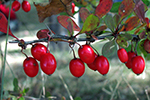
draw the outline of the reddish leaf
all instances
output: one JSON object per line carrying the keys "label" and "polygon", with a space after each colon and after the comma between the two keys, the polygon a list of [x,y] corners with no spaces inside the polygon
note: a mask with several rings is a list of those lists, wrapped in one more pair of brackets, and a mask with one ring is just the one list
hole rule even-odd
{"label": "reddish leaf", "polygon": [[140,0],[137,2],[136,3],[134,10],[134,11],[139,18],[143,21],[145,21],[145,12],[147,9],[146,5],[144,4],[142,0]]}
{"label": "reddish leaf", "polygon": [[100,0],[100,1],[97,7],[96,8],[95,13],[100,19],[102,17],[109,12],[113,4],[113,0]]}
{"label": "reddish leaf", "polygon": [[[37,38],[40,39],[48,37],[48,34],[50,34],[48,29],[42,29],[38,31],[37,34]],[[53,31],[51,32],[54,34],[55,34]]]}
{"label": "reddish leaf", "polygon": [[137,16],[134,16],[130,17],[127,21],[126,19],[125,25],[123,25],[122,29],[123,27],[123,31],[129,31],[133,29],[139,25],[140,21],[140,20]]}
{"label": "reddish leaf", "polygon": [[72,0],[60,0],[62,1],[58,0],[50,0],[52,1],[48,4],[47,5],[43,4],[36,4],[34,3],[35,6],[38,13],[39,21],[42,22],[46,19],[44,18],[50,17],[50,16],[58,14],[62,12],[67,12],[68,15],[73,16],[72,12],[71,11],[71,5],[70,4]]}
{"label": "reddish leaf", "polygon": [[73,23],[71,19],[70,18],[66,21],[68,21],[68,25],[67,28],[70,33],[71,37],[72,36],[74,32],[73,31]]}
{"label": "reddish leaf", "polygon": [[105,25],[101,26],[96,30],[99,31],[103,31],[107,29],[107,26]]}
{"label": "reddish leaf", "polygon": [[[8,33],[7,32],[8,21],[4,14],[0,12],[0,31],[4,33]],[[13,35],[9,27],[9,33],[8,34],[13,37],[17,39],[18,41],[19,39],[15,36]]]}
{"label": "reddish leaf", "polygon": [[83,7],[79,10],[79,15],[82,21],[85,22],[86,18],[90,15],[90,12],[88,11],[89,10]]}
{"label": "reddish leaf", "polygon": [[133,1],[134,0],[123,0],[120,5],[118,11],[118,12],[121,17],[121,19],[124,19],[126,17],[133,11],[135,4]]}
{"label": "reddish leaf", "polygon": [[80,29],[77,24],[68,16],[62,15],[61,15],[57,17],[58,21],[61,25],[67,29],[69,22],[68,24],[68,19],[71,19],[71,20],[73,24],[73,30],[76,31],[80,31]]}
{"label": "reddish leaf", "polygon": [[149,18],[147,17],[146,16],[145,20],[148,26],[149,22]]}

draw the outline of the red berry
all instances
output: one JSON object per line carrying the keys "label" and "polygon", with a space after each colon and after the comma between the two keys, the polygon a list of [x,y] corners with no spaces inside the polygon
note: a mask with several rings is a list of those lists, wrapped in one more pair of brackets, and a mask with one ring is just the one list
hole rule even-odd
{"label": "red berry", "polygon": [[72,59],[69,64],[69,68],[72,75],[76,77],[80,77],[84,74],[85,70],[85,66],[83,61],[81,59],[77,58],[73,59]]}
{"label": "red berry", "polygon": [[144,42],[144,46],[145,52],[146,50],[149,54],[150,52],[150,40],[146,39]]}
{"label": "red berry", "polygon": [[34,77],[38,74],[39,68],[37,61],[33,58],[31,57],[29,57],[25,59],[23,63],[24,73],[25,71],[26,75],[28,75],[30,77]]}
{"label": "red berry", "polygon": [[31,6],[29,2],[25,0],[22,2],[22,8],[25,12],[29,12],[31,10]]}
{"label": "red berry", "polygon": [[72,12],[74,15],[75,11],[75,5],[76,4],[72,3]]}
{"label": "red berry", "polygon": [[17,1],[14,1],[12,4],[12,8],[14,11],[18,11],[19,10],[21,5],[19,1],[15,0]]}
{"label": "red berry", "polygon": [[93,63],[93,62],[95,59],[95,54],[94,50],[89,46],[91,45],[82,45],[78,50],[78,54],[81,60],[86,63],[89,64],[89,63]]}
{"label": "red berry", "polygon": [[99,73],[103,75],[107,74],[109,70],[109,63],[107,58],[103,56],[98,56],[95,61],[95,64]]}
{"label": "red berry", "polygon": [[46,53],[47,51],[47,47],[42,44],[38,43],[37,43],[33,45],[31,49],[31,53],[33,57],[39,61],[40,61],[42,55]]}
{"label": "red berry", "polygon": [[126,63],[128,60],[128,56],[127,51],[123,48],[122,48],[118,50],[117,53],[119,59],[122,63]]}
{"label": "red berry", "polygon": [[[91,69],[95,71],[97,70],[97,67],[95,66],[95,59],[94,62],[86,65]],[[97,55],[95,52],[95,58],[96,60]]]}
{"label": "red berry", "polygon": [[55,57],[50,53],[46,53],[41,56],[40,65],[42,70],[45,74],[49,75],[53,74],[56,68],[57,64]]}
{"label": "red berry", "polygon": [[143,58],[141,56],[137,56],[133,58],[132,63],[132,71],[136,74],[141,74],[144,70],[145,66],[145,62]]}
{"label": "red berry", "polygon": [[132,69],[132,58],[136,57],[137,56],[135,52],[131,51],[129,51],[128,54],[128,59],[127,63],[124,64],[130,69],[131,67]]}

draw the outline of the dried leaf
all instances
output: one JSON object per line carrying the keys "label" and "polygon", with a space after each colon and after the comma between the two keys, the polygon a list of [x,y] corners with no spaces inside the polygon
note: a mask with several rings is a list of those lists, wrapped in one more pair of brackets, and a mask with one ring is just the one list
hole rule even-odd
{"label": "dried leaf", "polygon": [[63,27],[67,29],[68,27],[68,23],[69,25],[68,20],[69,18],[71,22],[72,20],[73,26],[73,30],[76,31],[80,31],[80,29],[76,23],[68,16],[62,15],[61,15],[57,17],[58,21]]}
{"label": "dried leaf", "polygon": [[89,10],[83,7],[79,10],[79,15],[82,21],[85,22],[86,18],[90,15],[90,12],[88,11]]}
{"label": "dried leaf", "polygon": [[[8,33],[7,32],[8,21],[4,14],[0,12],[0,31],[4,33]],[[17,39],[18,41],[19,39],[15,36],[14,36],[9,27],[9,33],[8,34],[13,37]]]}
{"label": "dried leaf", "polygon": [[109,12],[113,4],[113,0],[101,0],[96,8],[95,13],[99,18],[101,18]]}
{"label": "dried leaf", "polygon": [[51,2],[50,3],[45,5],[46,4],[35,4],[35,1],[34,4],[38,13],[39,21],[42,22],[46,19],[44,18],[50,17],[50,16],[58,14],[62,12],[67,12],[67,14],[70,14],[68,15],[73,16],[72,12],[71,11],[71,5],[70,4],[72,0],[51,0]]}
{"label": "dried leaf", "polygon": [[120,5],[118,11],[118,12],[121,17],[121,19],[124,19],[126,17],[133,11],[135,4],[133,1],[134,0],[123,0]]}

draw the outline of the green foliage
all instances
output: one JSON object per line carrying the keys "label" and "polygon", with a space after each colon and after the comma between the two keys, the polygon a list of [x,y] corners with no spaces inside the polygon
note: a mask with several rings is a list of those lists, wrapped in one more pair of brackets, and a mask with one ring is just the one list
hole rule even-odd
{"label": "green foliage", "polygon": [[100,22],[99,18],[96,16],[92,14],[90,14],[86,19],[80,32],[78,33],[83,33],[90,32],[96,29]]}
{"label": "green foliage", "polygon": [[117,50],[117,46],[114,39],[104,44],[104,46],[102,48],[102,55],[104,55],[106,57],[110,57],[115,54]]}

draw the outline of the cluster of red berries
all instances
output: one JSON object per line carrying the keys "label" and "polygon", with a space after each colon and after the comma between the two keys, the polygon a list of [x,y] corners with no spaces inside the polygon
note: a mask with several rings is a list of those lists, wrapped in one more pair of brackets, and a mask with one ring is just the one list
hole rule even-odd
{"label": "cluster of red berries", "polygon": [[80,46],[78,50],[78,52],[79,58],[76,58],[76,57],[70,61],[69,68],[72,75],[76,77],[80,77],[84,74],[85,70],[85,66],[84,63],[86,63],[89,68],[96,71],[97,69],[99,73],[103,75],[107,74],[109,70],[109,63],[107,59],[107,58],[102,55],[100,57],[99,53],[98,56],[94,51],[90,45],[86,44],[81,46]]}
{"label": "cluster of red berries", "polygon": [[27,0],[23,0],[22,4],[20,4],[20,2],[16,0],[12,3],[12,8],[14,11],[18,11],[22,5],[22,7],[23,11],[28,12],[31,10],[31,6],[29,2]]}
{"label": "cluster of red berries", "polygon": [[127,52],[124,48],[120,48],[117,52],[118,57],[121,62],[124,63],[126,63],[124,64],[128,67],[126,68],[132,69],[133,72],[138,75],[142,73],[144,71],[145,67],[145,61],[142,56],[138,56],[135,52],[131,51]]}
{"label": "cluster of red berries", "polygon": [[33,45],[32,44],[31,53],[33,57],[28,57],[24,60],[23,64],[24,72],[25,72],[27,76],[31,77],[35,77],[38,74],[39,70],[39,66],[37,61],[41,62],[40,63],[41,70],[46,74],[49,75],[53,74],[55,71],[57,64],[55,57],[52,55],[45,45],[38,43],[37,43]]}

